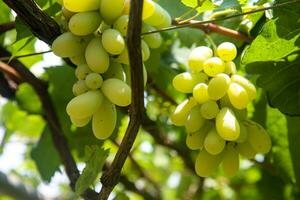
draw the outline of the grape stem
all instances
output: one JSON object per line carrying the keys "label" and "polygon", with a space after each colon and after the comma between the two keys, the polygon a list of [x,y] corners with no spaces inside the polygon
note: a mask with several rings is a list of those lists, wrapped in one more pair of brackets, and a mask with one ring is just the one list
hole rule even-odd
{"label": "grape stem", "polygon": [[47,50],[49,51],[45,51],[33,53],[27,54],[17,56],[13,56],[7,57],[9,56],[4,57],[0,57],[0,61],[8,61],[12,59],[16,59],[28,57],[39,55],[50,53],[53,51],[51,50]]}

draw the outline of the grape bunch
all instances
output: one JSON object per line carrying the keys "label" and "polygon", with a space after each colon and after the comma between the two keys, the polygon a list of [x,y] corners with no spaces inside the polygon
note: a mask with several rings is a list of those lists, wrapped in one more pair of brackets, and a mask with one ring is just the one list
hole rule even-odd
{"label": "grape bunch", "polygon": [[[116,125],[117,117],[116,106],[125,107],[131,104],[130,70],[126,38],[129,20],[130,0],[60,0],[58,1],[62,6],[62,12],[61,16],[65,26],[64,31],[52,44],[52,49],[55,54],[63,58],[69,58],[76,66],[75,74],[78,80],[73,86],[73,93],[75,96],[68,104],[66,110],[73,124],[78,127],[86,126],[92,120],[92,129],[96,138],[101,139],[107,139],[113,132]],[[171,25],[171,18],[167,11],[151,0],[144,0],[143,23],[142,32],[148,32],[167,27]],[[141,40],[143,62],[150,58],[150,49],[161,47],[162,39],[160,33],[144,35]],[[144,65],[144,79],[146,84],[147,78],[147,73]]]}
{"label": "grape bunch", "polygon": [[196,159],[195,168],[196,173],[202,177],[210,177],[221,163],[224,174],[228,176],[234,176],[237,172],[239,168],[239,154],[248,159],[253,159],[256,154],[265,154],[269,152],[271,147],[271,140],[268,134],[263,127],[247,118],[247,105],[256,98],[256,88],[251,82],[242,76],[238,75],[235,64],[233,61],[237,55],[237,50],[234,44],[225,41],[216,48],[216,56],[209,47],[203,46],[198,47],[192,50],[188,60],[188,65],[189,71],[176,75],[173,80],[173,85],[176,90],[183,93],[192,94],[190,97],[178,105],[170,117],[172,123],[177,126],[184,126],[187,132],[186,143],[191,150],[200,150]]}

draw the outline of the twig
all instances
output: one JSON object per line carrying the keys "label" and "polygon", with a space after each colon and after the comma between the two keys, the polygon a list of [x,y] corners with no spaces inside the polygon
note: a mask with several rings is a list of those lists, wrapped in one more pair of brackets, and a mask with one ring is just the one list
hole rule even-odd
{"label": "twig", "polygon": [[113,189],[117,183],[120,176],[120,173],[132,147],[138,132],[140,126],[142,121],[144,110],[144,98],[143,73],[143,65],[141,49],[141,40],[142,16],[143,0],[131,0],[131,4],[127,38],[129,57],[131,69],[131,73],[132,102],[130,107],[130,111],[129,115],[130,119],[129,124],[124,137],[112,164],[109,169],[105,172],[101,178],[102,186],[99,197],[100,200],[106,200],[109,196]]}
{"label": "twig", "polygon": [[12,59],[16,59],[28,57],[39,55],[48,53],[52,52],[52,50],[48,50],[48,51],[39,52],[27,54],[17,56],[7,57],[0,57],[0,61],[8,61]]}
{"label": "twig", "polygon": [[300,0],[292,0],[294,1],[289,1],[271,6],[253,10],[248,12],[240,13],[233,15],[217,19],[210,20],[204,21],[197,21],[193,23],[188,23],[180,25],[177,25],[161,29],[154,31],[144,33],[141,35],[144,35],[161,32],[167,31],[184,28],[189,27],[196,27],[200,25],[218,22],[223,21],[234,18],[239,17],[246,15],[264,11],[268,10],[282,7],[296,3],[299,3],[300,1]]}
{"label": "twig", "polygon": [[0,34],[4,33],[15,28],[16,24],[15,26],[15,22],[7,22],[9,23],[0,24]]}

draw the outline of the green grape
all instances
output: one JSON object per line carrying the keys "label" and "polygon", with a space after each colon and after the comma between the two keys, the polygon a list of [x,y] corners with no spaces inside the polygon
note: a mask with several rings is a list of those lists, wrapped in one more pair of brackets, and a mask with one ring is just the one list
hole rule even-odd
{"label": "green grape", "polygon": [[152,26],[162,28],[167,27],[171,25],[171,18],[168,12],[165,11],[159,4],[155,3],[154,4],[155,8],[153,13],[152,14],[152,15],[147,18],[144,18],[144,22]]}
{"label": "green grape", "polygon": [[114,29],[108,29],[104,31],[102,35],[102,43],[105,50],[109,53],[113,55],[117,55],[123,52],[123,51],[125,47],[125,42],[123,37],[120,32]]}
{"label": "green grape", "polygon": [[202,117],[200,109],[200,106],[196,106],[192,108],[189,113],[185,124],[186,130],[189,132],[194,132],[199,130],[204,124],[206,120]]}
{"label": "green grape", "polygon": [[221,162],[223,157],[223,154],[221,153],[217,155],[212,155],[208,153],[205,149],[204,149],[200,151],[196,159],[195,168],[196,174],[202,177],[207,177],[212,176],[213,173],[217,168]]}
{"label": "green grape", "polygon": [[230,61],[234,60],[237,55],[237,51],[236,47],[233,43],[227,42],[225,42],[221,44],[217,47],[217,53],[220,58],[225,61]]}
{"label": "green grape", "polygon": [[75,73],[76,77],[80,80],[84,80],[88,74],[92,72],[88,66],[89,65],[83,64],[80,65],[79,64],[75,70]]}
{"label": "green grape", "polygon": [[194,150],[202,149],[203,147],[205,138],[207,134],[213,126],[213,124],[207,121],[205,123],[200,130],[197,131],[192,133],[188,133],[186,139],[186,144],[189,149]]}
{"label": "green grape", "polygon": [[239,169],[239,154],[235,147],[233,143],[228,143],[230,144],[227,144],[225,149],[222,163],[222,167],[225,174],[225,175],[230,177],[235,176]]}
{"label": "green grape", "polygon": [[142,53],[142,57],[143,61],[147,61],[150,57],[150,51],[149,47],[145,41],[143,40],[141,40]]}
{"label": "green grape", "polygon": [[242,120],[247,119],[248,113],[247,109],[241,109],[241,110],[236,108],[233,106],[232,105],[228,96],[229,95],[225,95],[224,97],[220,99],[219,103],[221,108],[226,107],[230,108],[234,113],[237,118]]}
{"label": "green grape", "polygon": [[230,61],[231,62],[225,62],[225,73],[229,75],[233,75],[237,73],[237,71],[236,66],[234,62]]}
{"label": "green grape", "polygon": [[156,28],[161,29],[170,27],[172,24],[172,19],[169,13],[164,9],[163,10],[163,19],[162,19],[160,24],[156,26]]}
{"label": "green grape", "polygon": [[63,58],[67,57],[71,57],[79,55],[83,53],[83,47],[84,47],[82,38],[79,37],[74,35],[70,32],[65,32],[56,38],[52,44],[52,50],[54,54],[58,56]]}
{"label": "green grape", "polygon": [[249,120],[244,123],[245,127],[246,126],[248,134],[248,140],[250,144],[257,153],[260,153],[265,154],[269,152],[271,148],[271,141],[270,137],[264,128],[257,123]]}
{"label": "green grape", "polygon": [[241,86],[246,90],[250,101],[251,101],[255,99],[257,94],[255,86],[248,80],[245,78],[239,75],[234,75],[231,77],[231,81],[237,83]]}
{"label": "green grape", "polygon": [[75,56],[70,58],[70,59],[73,64],[78,65],[85,64],[86,62],[84,54],[82,54]]}
{"label": "green grape", "polygon": [[91,117],[81,118],[75,118],[71,116],[70,117],[72,124],[73,124],[77,127],[83,127],[87,125],[90,121],[92,117],[90,116]]}
{"label": "green grape", "polygon": [[205,73],[209,76],[213,77],[220,73],[223,73],[225,70],[225,65],[223,61],[219,58],[217,57],[213,57],[208,59],[203,63],[203,69]]}
{"label": "green grape", "polygon": [[249,141],[246,141],[242,143],[238,143],[236,147],[237,147],[238,152],[245,158],[247,159],[251,159],[255,158],[256,153],[257,153],[250,144]]}
{"label": "green grape", "polygon": [[203,70],[203,65],[205,61],[213,56],[213,51],[208,47],[204,46],[200,46],[192,50],[189,56],[188,61],[188,65],[191,72],[199,72]]}
{"label": "green grape", "polygon": [[185,93],[191,93],[193,92],[193,88],[199,83],[204,82],[206,82],[208,78],[204,73],[193,73],[185,72],[175,76],[172,82],[173,86],[177,91]]}
{"label": "green grape", "polygon": [[241,143],[246,141],[248,137],[248,133],[246,128],[244,124],[243,123],[239,123],[240,127],[240,134],[237,140],[236,141],[236,142]]}
{"label": "green grape", "polygon": [[79,0],[63,0],[64,7],[65,7],[69,10],[73,12],[85,12],[90,11],[97,10],[99,9],[100,1],[102,0],[83,0],[85,1]]}
{"label": "green grape", "polygon": [[238,139],[240,134],[240,127],[239,123],[234,114],[229,108],[225,107],[221,109],[216,118],[216,128],[218,133],[224,140],[233,141],[234,141]]}
{"label": "green grape", "polygon": [[194,98],[189,98],[191,99],[187,99],[178,105],[175,110],[171,115],[170,118],[173,124],[177,126],[184,126],[185,124],[189,113],[192,108],[197,105],[197,103]]}
{"label": "green grape", "polygon": [[223,138],[220,137],[215,128],[212,128],[208,133],[206,137],[205,138],[204,142],[204,146],[207,152],[213,155],[215,155],[219,154],[224,150],[226,142]]}
{"label": "green grape", "polygon": [[214,119],[218,114],[220,110],[219,109],[218,104],[214,101],[209,100],[209,101],[206,102],[202,104],[201,108],[201,112],[202,116],[206,119]]}
{"label": "green grape", "polygon": [[82,80],[78,80],[73,86],[72,90],[74,95],[77,96],[82,94],[88,91],[88,87],[86,86],[85,81]]}
{"label": "green grape", "polygon": [[117,19],[113,25],[113,28],[117,30],[121,33],[122,36],[127,36],[128,24],[129,20],[129,16],[127,15],[123,15]]}
{"label": "green grape", "polygon": [[95,37],[95,38],[91,40],[86,49],[85,56],[86,60],[88,65],[91,70],[98,73],[102,73],[106,72],[109,66],[109,56],[105,50],[102,45],[101,38],[97,37]]}
{"label": "green grape", "polygon": [[[162,43],[163,40],[160,33],[151,33],[153,34],[148,34],[143,36],[143,39],[147,44],[150,48],[155,49],[160,47]],[[143,24],[143,33],[152,32],[152,31],[156,31],[157,29],[147,24]]]}
{"label": "green grape", "polygon": [[105,80],[102,85],[101,89],[104,95],[113,103],[118,106],[126,106],[130,105],[131,101],[131,88],[124,82],[118,79],[112,78]]}
{"label": "green grape", "polygon": [[123,10],[125,6],[125,0],[114,0],[113,2],[110,0],[101,0],[100,5],[100,11],[103,18],[107,24],[111,24],[114,23],[115,20],[122,15]]}
{"label": "green grape", "polygon": [[208,87],[207,84],[203,83],[200,83],[196,85],[193,89],[193,96],[198,103],[201,104],[202,104],[208,101],[209,99],[208,91]]}
{"label": "green grape", "polygon": [[210,99],[214,100],[218,100],[225,96],[227,92],[228,88],[230,84],[230,77],[227,75],[223,73],[219,73],[221,74],[218,74],[210,80],[209,84],[208,85],[208,94],[210,98]]}
{"label": "green grape", "polygon": [[77,13],[70,11],[64,7],[62,7],[62,13],[64,17],[67,21],[75,14]]}
{"label": "green grape", "polygon": [[113,104],[108,100],[104,98],[102,105],[97,110],[94,114],[93,116],[92,123],[92,127],[93,133],[95,137],[101,140],[108,139],[106,138],[110,137],[116,127],[117,115],[116,109],[114,104]]}
{"label": "green grape", "polygon": [[125,81],[126,79],[125,73],[123,68],[122,64],[121,64],[117,62],[111,62],[109,69],[103,74],[103,78],[105,79],[114,78],[118,79],[122,81]]}
{"label": "green grape", "polygon": [[95,90],[100,88],[103,82],[103,79],[101,75],[97,73],[91,73],[87,75],[85,80],[86,86],[90,89]]}
{"label": "green grape", "polygon": [[93,91],[89,91],[74,98],[69,102],[66,108],[66,110],[69,116],[71,116],[73,118],[81,119],[89,117],[93,115],[95,111],[99,108],[103,100],[103,94],[99,91],[95,90]]}
{"label": "green grape", "polygon": [[128,49],[126,45],[125,46],[125,47],[122,53],[119,55],[118,56],[115,60],[115,61],[120,63],[122,64],[129,65],[129,60]]}
{"label": "green grape", "polygon": [[95,11],[89,11],[91,12],[86,12],[78,13],[72,16],[69,22],[69,29],[72,33],[76,35],[83,36],[91,34],[97,30],[100,25],[101,21],[101,18],[99,12]]}
{"label": "green grape", "polygon": [[247,106],[249,102],[249,98],[247,93],[245,89],[243,87],[236,83],[231,83],[228,89],[227,93],[231,103],[235,108],[240,109],[245,109]]}

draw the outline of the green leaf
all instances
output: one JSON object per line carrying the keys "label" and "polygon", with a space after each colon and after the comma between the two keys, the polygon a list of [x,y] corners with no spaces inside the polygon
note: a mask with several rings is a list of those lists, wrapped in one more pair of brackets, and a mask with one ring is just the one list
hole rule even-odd
{"label": "green leaf", "polygon": [[90,185],[92,185],[101,171],[105,163],[105,161],[109,153],[109,151],[98,147],[99,146],[87,146],[86,149],[86,153],[89,157],[86,163],[86,166],[83,171],[81,175],[76,183],[75,190],[77,195],[79,195],[83,193]]}
{"label": "green leaf", "polygon": [[229,9],[234,9],[241,10],[241,8],[240,4],[238,0],[224,0],[218,9],[227,9],[231,8]]}
{"label": "green leaf", "polygon": [[23,109],[31,113],[40,113],[41,109],[42,109],[41,106],[42,106],[38,96],[36,94],[34,90],[29,84],[25,83],[24,83],[20,85],[19,84],[18,89],[16,95],[19,106]]}
{"label": "green leaf", "polygon": [[32,34],[27,25],[26,25],[21,21],[19,17],[16,17],[15,24],[16,22],[16,28],[17,34],[16,41],[18,41],[28,37],[31,37],[32,35]]}
{"label": "green leaf", "polygon": [[214,3],[210,0],[181,0],[181,2],[185,5],[189,7],[195,8],[199,14],[200,13],[207,11],[212,10],[215,8],[215,7]]}
{"label": "green leaf", "polygon": [[289,146],[289,150],[291,155],[293,167],[295,175],[298,192],[300,192],[300,158],[299,160],[300,150],[299,146],[300,142],[300,129],[299,131],[300,118],[298,117],[287,117],[288,133]]}
{"label": "green leaf", "polygon": [[51,179],[55,172],[59,170],[60,160],[58,153],[54,146],[48,126],[45,130],[36,146],[33,147],[31,153],[31,158],[34,160],[40,174],[43,180],[49,182],[51,181]]}

